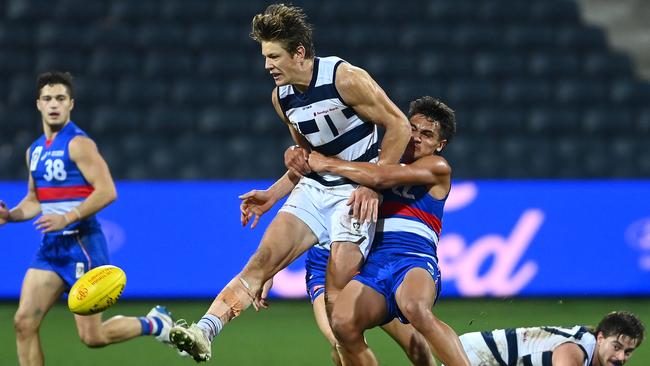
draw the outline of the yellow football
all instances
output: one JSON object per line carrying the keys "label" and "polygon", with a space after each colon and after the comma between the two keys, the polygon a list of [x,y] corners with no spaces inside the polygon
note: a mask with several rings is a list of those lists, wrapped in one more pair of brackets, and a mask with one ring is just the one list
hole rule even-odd
{"label": "yellow football", "polygon": [[81,315],[89,315],[102,312],[117,302],[126,284],[126,276],[124,271],[118,267],[111,265],[103,265],[95,268],[89,271],[77,280],[70,290],[68,298],[68,307],[73,313]]}

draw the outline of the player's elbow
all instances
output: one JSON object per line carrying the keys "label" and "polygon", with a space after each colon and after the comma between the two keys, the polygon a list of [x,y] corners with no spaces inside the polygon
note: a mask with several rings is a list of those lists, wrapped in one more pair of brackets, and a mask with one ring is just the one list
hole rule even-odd
{"label": "player's elbow", "polygon": [[117,200],[117,192],[114,186],[110,186],[112,187],[105,189],[102,193],[102,194],[104,205],[108,205]]}
{"label": "player's elbow", "polygon": [[399,115],[394,117],[393,128],[398,136],[403,139],[407,141],[411,138],[411,127],[409,121],[403,115]]}
{"label": "player's elbow", "polygon": [[110,194],[108,198],[108,200],[107,204],[113,203],[113,202],[117,200],[118,196],[116,190],[113,190]]}

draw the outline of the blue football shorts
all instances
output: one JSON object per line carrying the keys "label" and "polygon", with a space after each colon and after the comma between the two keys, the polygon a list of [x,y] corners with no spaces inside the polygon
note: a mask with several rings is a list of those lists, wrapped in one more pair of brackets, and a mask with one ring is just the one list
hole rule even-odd
{"label": "blue football shorts", "polygon": [[108,246],[104,235],[100,228],[94,228],[86,230],[82,230],[78,233],[67,235],[45,235],[32,263],[31,262],[30,268],[52,271],[58,274],[64,281],[67,285],[68,289],[85,273],[91,269],[99,266],[109,264]]}
{"label": "blue football shorts", "polygon": [[373,289],[383,295],[386,300],[387,312],[387,316],[382,324],[386,324],[397,317],[404,325],[409,323],[408,319],[402,314],[397,304],[395,297],[396,291],[403,281],[407,273],[414,268],[423,268],[431,275],[436,287],[436,301],[439,296],[441,289],[441,275],[437,262],[432,256],[426,255],[421,256],[414,253],[406,253],[392,249],[388,250],[377,250],[370,253],[367,260],[363,266],[360,273],[352,278]]}
{"label": "blue football shorts", "polygon": [[319,245],[311,247],[307,253],[307,258],[305,262],[306,276],[306,284],[307,292],[310,298],[311,303],[313,303],[317,297],[324,293],[325,289],[326,273],[330,253],[329,249]]}

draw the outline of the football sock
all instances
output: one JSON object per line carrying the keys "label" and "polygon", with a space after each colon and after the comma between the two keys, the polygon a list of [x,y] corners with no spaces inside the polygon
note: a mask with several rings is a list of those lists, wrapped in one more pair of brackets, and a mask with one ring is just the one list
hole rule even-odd
{"label": "football sock", "polygon": [[213,315],[209,314],[205,314],[197,324],[197,325],[204,333],[210,342],[212,342],[213,338],[220,333],[223,327],[222,321],[217,317]]}
{"label": "football sock", "polygon": [[142,335],[152,335],[159,336],[163,328],[162,320],[157,317],[138,317],[139,322],[140,321],[142,329]]}

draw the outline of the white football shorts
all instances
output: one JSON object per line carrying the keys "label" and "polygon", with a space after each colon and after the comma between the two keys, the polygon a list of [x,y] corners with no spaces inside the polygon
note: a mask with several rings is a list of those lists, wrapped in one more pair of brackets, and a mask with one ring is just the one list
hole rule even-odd
{"label": "white football shorts", "polygon": [[349,184],[339,186],[327,187],[323,186],[309,178],[302,178],[292,192],[280,211],[291,213],[305,223],[317,237],[320,244],[330,244],[334,242],[350,242],[357,243],[364,257],[368,255],[375,232],[376,223],[361,223],[351,217],[351,207],[347,205],[347,201],[356,187]]}

